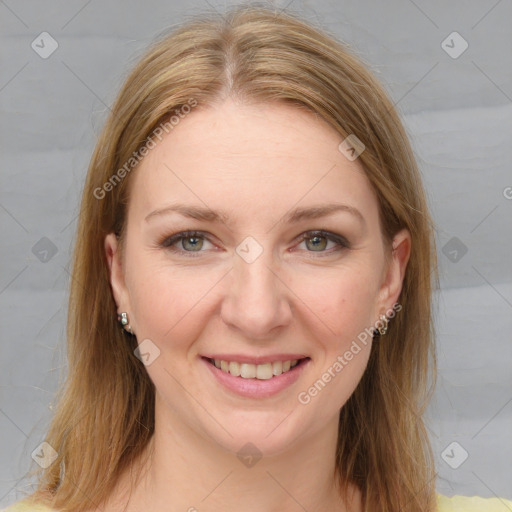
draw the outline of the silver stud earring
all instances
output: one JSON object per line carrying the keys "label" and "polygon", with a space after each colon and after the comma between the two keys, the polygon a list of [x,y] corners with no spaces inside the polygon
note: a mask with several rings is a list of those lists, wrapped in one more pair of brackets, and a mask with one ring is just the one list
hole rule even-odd
{"label": "silver stud earring", "polygon": [[388,318],[384,315],[382,313],[379,318],[381,325],[377,327],[374,331],[374,336],[383,336],[387,333],[389,322]]}
{"label": "silver stud earring", "polygon": [[118,321],[123,327],[124,329],[126,326],[126,330],[131,334],[133,334],[132,328],[129,324],[128,316],[126,312],[121,312],[118,316]]}

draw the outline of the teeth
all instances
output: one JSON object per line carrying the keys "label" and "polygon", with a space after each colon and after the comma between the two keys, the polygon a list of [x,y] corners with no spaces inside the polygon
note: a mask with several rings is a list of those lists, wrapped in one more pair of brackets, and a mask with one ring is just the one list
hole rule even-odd
{"label": "teeth", "polygon": [[264,364],[258,365],[256,367],[256,377],[257,379],[266,380],[271,379],[273,376],[273,372],[272,363],[268,363]]}
{"label": "teeth", "polygon": [[247,379],[256,377],[257,369],[256,365],[252,364],[241,363],[240,368],[240,372],[241,372],[240,376],[243,378],[247,378]]}
{"label": "teeth", "polygon": [[229,373],[230,373],[235,376],[239,376],[241,375],[241,371],[240,364],[236,362],[230,362],[228,367]]}
{"label": "teeth", "polygon": [[224,360],[211,360],[215,366],[225,372],[237,377],[252,379],[256,378],[262,380],[267,380],[286,372],[298,364],[298,360],[279,361],[271,363],[266,363],[257,365],[253,364],[233,362],[234,361],[229,362]]}

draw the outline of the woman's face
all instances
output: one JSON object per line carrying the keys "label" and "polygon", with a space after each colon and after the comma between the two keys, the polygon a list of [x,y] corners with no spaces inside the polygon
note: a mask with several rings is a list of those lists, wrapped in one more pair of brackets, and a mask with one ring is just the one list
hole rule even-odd
{"label": "woman's face", "polygon": [[356,387],[366,367],[371,347],[371,332],[381,313],[389,312],[398,298],[409,253],[409,235],[403,230],[395,238],[389,264],[385,260],[385,246],[380,232],[377,200],[358,159],[350,160],[338,148],[343,139],[331,128],[308,112],[283,104],[248,106],[227,101],[220,106],[193,110],[145,156],[139,167],[133,171],[124,256],[121,262],[113,233],[106,238],[106,250],[111,268],[111,283],[119,312],[126,311],[157,393],[157,410],[173,425],[191,430],[235,453],[248,442],[267,455],[294,448],[294,444],[336,428],[339,411]]}

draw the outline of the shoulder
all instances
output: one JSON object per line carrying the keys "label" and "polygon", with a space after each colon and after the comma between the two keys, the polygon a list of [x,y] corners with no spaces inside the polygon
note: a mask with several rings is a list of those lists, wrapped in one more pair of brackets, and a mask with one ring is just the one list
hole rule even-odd
{"label": "shoulder", "polygon": [[512,501],[504,498],[486,498],[475,496],[458,496],[449,497],[439,494],[436,495],[438,508],[436,512],[512,512]]}
{"label": "shoulder", "polygon": [[26,499],[23,499],[3,509],[0,509],[0,512],[57,512],[52,509],[46,506],[41,504],[35,503]]}

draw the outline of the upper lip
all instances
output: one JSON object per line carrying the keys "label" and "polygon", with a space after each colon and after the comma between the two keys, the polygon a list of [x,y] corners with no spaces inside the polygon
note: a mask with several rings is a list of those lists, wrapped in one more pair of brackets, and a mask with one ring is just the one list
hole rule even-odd
{"label": "upper lip", "polygon": [[236,362],[256,365],[266,363],[271,363],[281,361],[290,361],[302,359],[307,357],[309,357],[303,354],[293,353],[281,353],[258,356],[253,356],[241,354],[229,354],[224,353],[220,354],[203,354],[202,357],[219,360],[222,360],[230,362]]}

